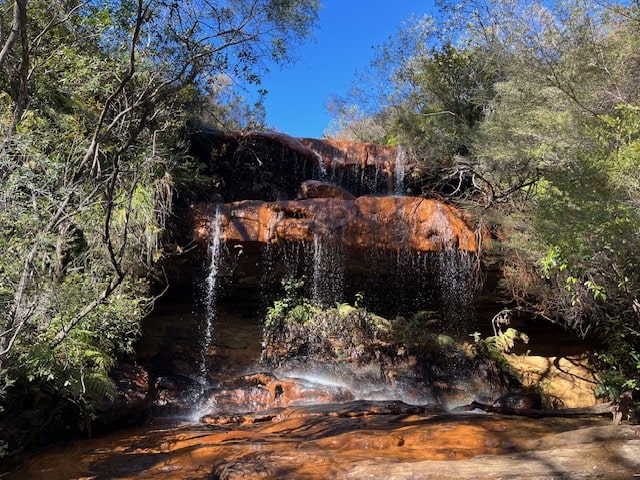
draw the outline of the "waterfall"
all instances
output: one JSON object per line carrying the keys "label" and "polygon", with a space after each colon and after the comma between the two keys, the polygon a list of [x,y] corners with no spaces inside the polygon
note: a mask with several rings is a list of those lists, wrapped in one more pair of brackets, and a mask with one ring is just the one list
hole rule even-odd
{"label": "waterfall", "polygon": [[455,325],[459,331],[454,333],[463,333],[467,322],[471,319],[475,288],[473,270],[473,256],[467,252],[448,249],[438,253],[438,282],[440,290],[441,301],[447,321],[451,326]]}
{"label": "waterfall", "polygon": [[312,295],[313,302],[317,304],[332,305],[338,302],[342,301],[343,293],[344,269],[344,257],[340,247],[340,242],[335,240],[332,236],[315,234],[313,241],[313,250]]}
{"label": "waterfall", "polygon": [[406,160],[407,155],[406,152],[402,147],[398,147],[395,162],[394,174],[395,180],[395,187],[394,192],[396,196],[402,196],[405,192],[404,183]]}
{"label": "waterfall", "polygon": [[326,181],[328,177],[327,172],[327,168],[324,162],[322,155],[315,151],[313,152],[317,160],[320,180],[325,181]]}
{"label": "waterfall", "polygon": [[222,206],[217,204],[212,224],[209,248],[209,264],[204,293],[204,320],[201,326],[202,330],[200,338],[201,344],[201,361],[199,375],[199,379],[204,387],[207,383],[208,372],[207,359],[207,355],[212,342],[213,331],[213,325],[216,315],[216,306],[218,290],[218,275],[221,257]]}
{"label": "waterfall", "polygon": [[319,303],[321,296],[320,290],[322,283],[322,267],[324,262],[321,242],[318,234],[314,234],[313,243],[313,276],[312,297],[315,303]]}

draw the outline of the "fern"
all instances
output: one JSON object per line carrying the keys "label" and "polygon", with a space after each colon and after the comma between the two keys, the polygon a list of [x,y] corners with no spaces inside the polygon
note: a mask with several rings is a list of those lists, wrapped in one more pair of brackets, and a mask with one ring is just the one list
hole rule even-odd
{"label": "fern", "polygon": [[353,306],[348,303],[342,303],[336,302],[336,306],[338,313],[340,317],[345,317],[353,312],[357,311],[357,308]]}
{"label": "fern", "polygon": [[94,371],[82,377],[82,382],[86,390],[87,396],[97,399],[106,398],[112,401],[115,399],[116,389],[115,384],[106,371]]}
{"label": "fern", "polygon": [[491,353],[496,353],[500,354],[507,353],[514,347],[516,342],[528,343],[529,339],[527,335],[513,328],[508,328],[506,331],[497,333],[497,335],[486,338],[485,341],[487,347]]}

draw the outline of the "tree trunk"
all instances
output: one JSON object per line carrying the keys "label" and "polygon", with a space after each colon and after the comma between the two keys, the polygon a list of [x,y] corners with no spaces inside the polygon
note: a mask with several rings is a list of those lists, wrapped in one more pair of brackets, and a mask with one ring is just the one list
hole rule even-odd
{"label": "tree trunk", "polygon": [[13,15],[11,28],[9,34],[0,51],[0,70],[2,70],[5,62],[8,57],[12,47],[18,38],[22,36],[22,31],[26,32],[27,15],[26,12],[27,0],[15,0],[13,10]]}
{"label": "tree trunk", "polygon": [[0,154],[4,154],[7,146],[17,127],[28,105],[28,84],[30,64],[30,48],[28,39],[27,22],[28,24],[27,7],[28,0],[15,0],[14,4],[12,26],[9,34],[0,52],[0,71],[5,71],[8,77],[10,77],[6,64],[11,52],[11,50],[18,38],[20,39],[21,51],[19,67],[16,69],[17,73],[17,95],[15,99],[14,109],[11,122],[5,133],[5,138],[0,149]]}

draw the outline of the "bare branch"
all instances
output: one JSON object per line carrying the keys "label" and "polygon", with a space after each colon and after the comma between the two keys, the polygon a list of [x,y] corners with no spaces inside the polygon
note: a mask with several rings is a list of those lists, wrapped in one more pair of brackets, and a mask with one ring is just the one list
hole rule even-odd
{"label": "bare branch", "polygon": [[136,51],[138,44],[141,31],[149,8],[149,3],[145,6],[143,0],[138,0],[135,24],[130,43],[128,71],[117,87],[107,99],[102,108],[99,119],[95,126],[90,145],[78,167],[74,176],[74,182],[78,181],[85,173],[90,160],[95,158],[101,139],[104,133],[103,128],[108,114],[111,107],[119,95],[123,92],[127,85],[133,78],[136,71]]}
{"label": "bare branch", "polygon": [[27,17],[27,13],[26,9],[28,0],[14,0],[12,23],[11,28],[8,36],[0,52],[0,70],[2,70],[5,62],[13,46],[22,32],[26,30]]}

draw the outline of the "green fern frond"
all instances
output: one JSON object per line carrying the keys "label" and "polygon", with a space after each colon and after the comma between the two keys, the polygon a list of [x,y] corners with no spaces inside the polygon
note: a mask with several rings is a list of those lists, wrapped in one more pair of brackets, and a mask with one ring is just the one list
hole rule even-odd
{"label": "green fern frond", "polygon": [[83,377],[83,381],[86,391],[87,396],[94,399],[101,399],[106,398],[110,400],[114,400],[116,392],[116,386],[112,379],[104,372],[93,372]]}

